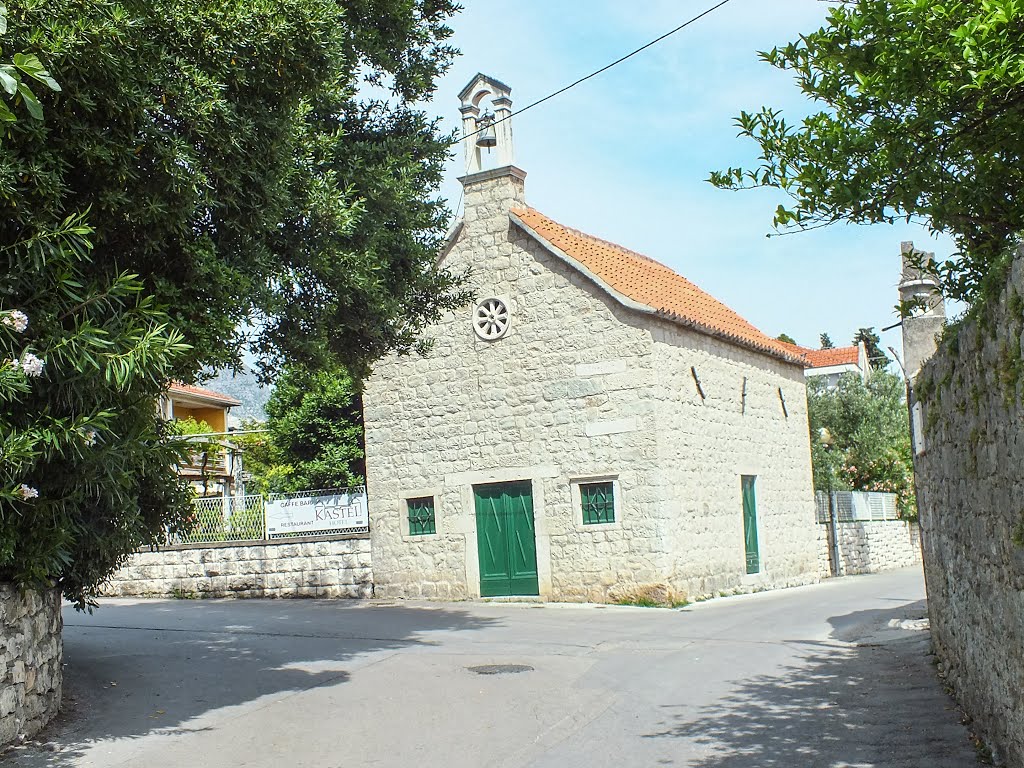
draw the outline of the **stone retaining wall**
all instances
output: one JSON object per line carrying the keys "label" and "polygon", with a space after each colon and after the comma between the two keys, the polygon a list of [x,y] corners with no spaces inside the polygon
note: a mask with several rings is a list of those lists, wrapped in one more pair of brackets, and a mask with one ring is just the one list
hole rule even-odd
{"label": "stone retaining wall", "polygon": [[9,585],[0,585],[0,615],[2,619],[3,643],[0,649],[0,746],[35,735],[60,709],[62,682],[62,632],[61,598],[58,590],[43,592],[29,591],[24,594]]}
{"label": "stone retaining wall", "polygon": [[[898,520],[875,520],[871,521],[848,521],[839,523],[839,540],[842,575],[866,574],[908,567],[921,564],[922,558],[919,526],[915,523],[910,523]],[[818,524],[819,568],[821,576],[830,576],[829,535],[829,524]]]}
{"label": "stone retaining wall", "polygon": [[1003,296],[979,318],[964,323],[953,341],[945,342],[915,381],[915,393],[923,405],[924,441],[917,448],[924,451],[916,459],[926,579],[933,640],[942,670],[967,713],[973,718],[975,731],[992,746],[997,758],[1010,766],[1024,766],[1024,547],[1024,502],[1024,434],[1022,328],[1024,304],[1024,259],[1018,256]]}
{"label": "stone retaining wall", "polygon": [[160,550],[135,553],[126,567],[116,572],[103,588],[103,594],[110,596],[152,596],[185,598],[212,597],[256,597],[365,598],[373,595],[370,541],[367,534],[310,539],[292,539],[269,542],[258,541],[215,544],[169,546]]}
{"label": "stone retaining wall", "polygon": [[870,573],[913,566],[921,563],[920,531],[917,525],[898,520],[839,522],[839,541],[843,575]]}

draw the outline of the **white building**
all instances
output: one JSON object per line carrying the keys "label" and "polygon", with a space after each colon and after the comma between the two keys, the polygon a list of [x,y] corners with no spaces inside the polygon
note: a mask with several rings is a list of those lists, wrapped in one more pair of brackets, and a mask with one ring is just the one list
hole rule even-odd
{"label": "white building", "polygon": [[802,357],[806,366],[804,375],[808,378],[826,377],[828,387],[838,387],[839,380],[844,374],[851,373],[858,375],[865,384],[869,380],[871,370],[864,341],[860,341],[857,345],[819,349],[812,349],[796,345],[784,344],[785,347]]}
{"label": "white building", "polygon": [[[476,132],[488,102],[500,123],[466,141],[465,214],[450,235],[442,264],[456,272],[469,268],[477,300],[429,329],[435,345],[428,357],[391,357],[379,363],[365,390],[366,457],[375,586],[377,596],[459,598],[494,595],[534,595],[557,600],[616,600],[644,594],[709,594],[724,589],[782,586],[817,579],[818,564],[803,359],[672,270],[637,253],[564,226],[525,205],[524,172],[513,164],[509,88],[479,74],[461,94],[465,134]],[[493,135],[497,168],[484,169],[478,139]]]}

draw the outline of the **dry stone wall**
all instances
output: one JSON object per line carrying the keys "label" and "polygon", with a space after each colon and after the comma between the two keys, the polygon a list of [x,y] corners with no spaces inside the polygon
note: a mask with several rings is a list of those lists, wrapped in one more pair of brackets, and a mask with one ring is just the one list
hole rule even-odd
{"label": "dry stone wall", "polygon": [[43,592],[29,591],[24,594],[11,586],[3,585],[0,589],[0,613],[3,630],[3,644],[0,648],[0,746],[35,735],[60,709],[62,685],[62,631],[61,598],[58,590]]}
{"label": "dry stone wall", "polygon": [[278,597],[337,598],[365,598],[374,596],[369,537],[363,535],[332,537],[328,539],[238,543],[223,545],[184,545],[135,553],[128,565],[116,572],[103,587],[103,595],[116,597],[133,596],[190,598],[221,597],[273,598]]}
{"label": "dry stone wall", "polygon": [[1024,261],[1018,256],[1003,295],[981,318],[965,322],[952,341],[945,342],[915,381],[915,393],[924,405],[924,442],[916,462],[924,560],[933,640],[943,671],[977,730],[1007,765],[1024,767],[1024,549],[1021,541],[1024,530],[1024,410],[1021,405],[1024,379],[1021,321],[1024,291]]}

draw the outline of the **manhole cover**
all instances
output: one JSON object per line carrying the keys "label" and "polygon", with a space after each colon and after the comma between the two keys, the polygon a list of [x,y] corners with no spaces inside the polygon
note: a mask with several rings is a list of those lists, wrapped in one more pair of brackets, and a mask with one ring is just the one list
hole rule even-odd
{"label": "manhole cover", "polygon": [[533,671],[533,667],[527,665],[517,664],[493,664],[491,665],[485,665],[469,667],[467,669],[477,674],[484,675],[509,674]]}

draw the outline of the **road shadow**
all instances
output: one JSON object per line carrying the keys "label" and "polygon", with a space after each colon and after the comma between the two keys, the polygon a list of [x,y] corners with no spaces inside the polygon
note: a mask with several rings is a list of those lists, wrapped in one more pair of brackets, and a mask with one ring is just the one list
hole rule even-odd
{"label": "road shadow", "polygon": [[[430,632],[474,632],[498,623],[452,607],[355,601],[299,600],[154,601],[104,601],[92,616],[65,609],[65,703],[58,718],[32,742],[0,756],[4,765],[28,768],[71,768],[97,744],[155,734],[178,734],[211,729],[204,713],[252,703],[266,696],[268,703],[315,687],[343,685],[370,654],[433,646]],[[232,717],[230,712],[218,712],[218,717]]]}
{"label": "road shadow", "polygon": [[928,633],[889,627],[891,619],[921,619],[925,614],[924,600],[889,609],[861,611],[830,618],[831,636],[827,642],[793,642],[792,646],[804,650],[801,661],[734,684],[732,691],[712,705],[695,711],[684,704],[667,708],[664,729],[646,735],[650,738],[684,739],[704,757],[684,763],[692,768],[929,768],[961,768],[978,764],[958,707],[941,687],[930,658]]}

